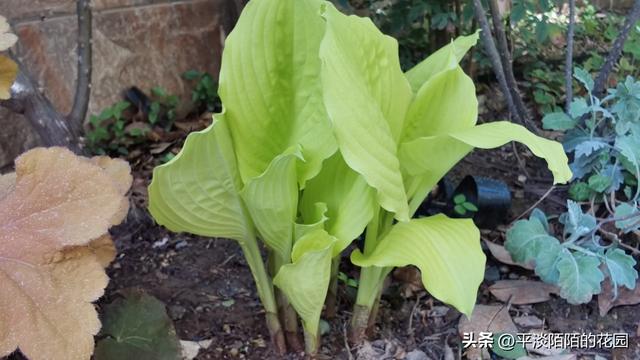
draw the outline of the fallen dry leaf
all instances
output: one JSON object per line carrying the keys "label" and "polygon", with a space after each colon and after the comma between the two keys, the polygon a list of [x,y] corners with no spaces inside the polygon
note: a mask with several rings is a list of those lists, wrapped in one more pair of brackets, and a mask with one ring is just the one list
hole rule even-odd
{"label": "fallen dry leaf", "polygon": [[634,290],[630,290],[625,287],[618,287],[618,296],[614,300],[614,292],[610,280],[607,278],[602,284],[602,291],[598,296],[598,304],[600,316],[605,316],[613,307],[625,305],[635,305],[640,303],[640,280],[636,281],[636,285]]}
{"label": "fallen dry leaf", "polygon": [[510,302],[515,305],[521,305],[537,303],[548,301],[551,298],[550,295],[559,292],[556,286],[538,281],[526,280],[500,280],[489,287],[489,290],[494,297],[503,302]]}
{"label": "fallen dry leaf", "polygon": [[[517,333],[518,329],[513,322],[506,306],[488,305],[476,305],[470,319],[463,316],[458,325],[459,334],[462,338],[465,333],[473,333],[475,339],[478,339],[480,332],[490,332],[494,334],[501,333]],[[468,359],[482,359],[482,348],[478,347],[468,347],[465,353]]]}
{"label": "fallen dry leaf", "polygon": [[196,358],[201,349],[207,350],[213,342],[210,338],[209,340],[195,341],[180,340],[180,343],[182,351],[182,356],[183,360],[192,360]]}
{"label": "fallen dry leaf", "polygon": [[94,337],[101,325],[92,302],[101,296],[108,281],[103,265],[112,259],[113,251],[109,237],[104,237],[114,218],[122,209],[123,201],[122,183],[118,184],[105,170],[87,159],[79,157],[64,148],[38,148],[25,153],[16,160],[15,188],[0,199],[0,289],[0,357],[9,354],[19,347],[22,353],[32,360],[62,360],[89,359],[94,349]]}
{"label": "fallen dry leaf", "polygon": [[[0,56],[0,100],[5,100],[10,99],[11,95],[10,90],[15,80],[18,73],[18,65],[14,61],[9,58],[5,56]],[[0,34],[0,47],[2,40],[2,34]]]}
{"label": "fallen dry leaf", "polygon": [[525,328],[540,328],[544,325],[544,321],[536,316],[532,315],[523,315],[525,316],[521,316],[513,318],[514,322],[518,325]]}
{"label": "fallen dry leaf", "polygon": [[[532,334],[531,341],[526,342],[525,346],[526,350],[528,350],[530,354],[534,354],[548,357],[552,359],[556,356],[561,356],[557,359],[563,359],[562,356],[566,356],[571,354],[566,354],[567,350],[563,348],[552,346],[555,344],[548,344],[544,339],[545,334],[547,334],[550,332],[543,330],[532,330],[528,332]],[[540,346],[539,342],[541,342],[546,345]],[[568,358],[570,359],[576,359],[575,358]]]}
{"label": "fallen dry leaf", "polygon": [[518,266],[530,270],[534,270],[535,266],[531,263],[518,263],[513,260],[509,252],[502,246],[486,240],[483,240],[489,250],[494,257],[499,261],[505,264],[510,265]]}
{"label": "fallen dry leaf", "polygon": [[506,306],[490,305],[475,305],[471,318],[462,317],[459,324],[459,329],[460,333],[471,332],[477,333],[482,332],[491,332],[495,333],[502,332],[517,332],[517,328],[513,322]]}
{"label": "fallen dry leaf", "polygon": [[407,298],[411,297],[417,292],[424,290],[424,286],[422,280],[420,272],[416,267],[412,266],[406,266],[404,267],[396,268],[393,272],[393,278],[398,281],[401,285],[401,291],[404,297]]}
{"label": "fallen dry leaf", "polygon": [[0,51],[4,51],[8,49],[12,46],[17,42],[17,38],[15,34],[10,33],[10,26],[5,17],[0,16]]}

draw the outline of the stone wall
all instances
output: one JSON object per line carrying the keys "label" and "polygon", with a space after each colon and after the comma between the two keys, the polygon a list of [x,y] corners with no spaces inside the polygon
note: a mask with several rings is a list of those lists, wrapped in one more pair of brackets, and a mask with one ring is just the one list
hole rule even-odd
{"label": "stone wall", "polygon": [[[187,96],[188,88],[181,78],[182,72],[192,69],[207,71],[217,76],[224,37],[231,29],[241,9],[243,0],[94,0],[93,47],[93,79],[89,114],[95,113],[121,99],[123,90],[133,85],[147,90],[154,86],[161,86],[172,93]],[[77,19],[75,13],[75,0],[0,0],[0,14],[8,18],[19,37],[17,49],[20,58],[29,72],[38,82],[44,92],[61,112],[66,114],[72,106],[75,86],[76,60],[76,41]],[[37,136],[31,130],[23,117],[0,108],[0,168],[12,162],[16,155],[38,144]]]}

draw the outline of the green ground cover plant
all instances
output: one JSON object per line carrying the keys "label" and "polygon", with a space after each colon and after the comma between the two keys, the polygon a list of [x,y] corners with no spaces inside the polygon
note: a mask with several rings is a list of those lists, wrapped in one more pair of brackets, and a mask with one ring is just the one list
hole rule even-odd
{"label": "green ground cover plant", "polygon": [[[630,77],[608,91],[608,95],[601,99],[592,95],[594,81],[585,70],[577,68],[574,75],[588,96],[575,98],[571,104],[569,113],[559,112],[547,114],[542,122],[546,129],[564,132],[563,145],[566,152],[574,156],[570,165],[573,175],[566,212],[559,215],[559,222],[563,229],[560,241],[554,234],[544,213],[536,208],[528,220],[520,220],[508,231],[505,246],[516,261],[523,262],[535,261],[535,272],[543,281],[558,285],[561,291],[560,295],[573,304],[585,303],[602,291],[601,283],[606,279],[611,282],[616,297],[619,286],[634,290],[638,276],[635,259],[625,252],[624,237],[640,228],[639,189],[640,166],[640,83]],[[580,203],[589,209],[584,211]]]}

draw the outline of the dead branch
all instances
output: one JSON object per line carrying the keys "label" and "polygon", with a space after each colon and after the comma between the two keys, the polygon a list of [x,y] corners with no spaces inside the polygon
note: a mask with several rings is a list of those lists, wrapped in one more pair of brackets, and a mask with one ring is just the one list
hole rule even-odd
{"label": "dead branch", "polygon": [[573,100],[573,47],[574,39],[575,17],[575,0],[569,0],[569,23],[567,36],[565,68],[565,88],[566,96],[565,111],[568,113],[570,109],[570,105]]}
{"label": "dead branch", "polygon": [[518,88],[513,71],[512,58],[506,36],[497,0],[489,0],[490,11],[495,33],[495,37],[497,41],[497,49],[500,56],[502,67],[506,82],[518,114],[522,121],[524,123],[536,133],[540,133],[535,125],[531,121],[528,112]]}
{"label": "dead branch", "polygon": [[493,69],[506,100],[509,110],[516,119],[517,122],[522,123],[522,121],[519,117],[509,90],[506,81],[502,66],[501,60],[494,42],[490,28],[485,16],[485,12],[480,0],[473,0],[475,16],[481,29],[480,35],[483,41],[484,47],[491,62]]}
{"label": "dead branch", "polygon": [[91,81],[91,72],[92,42],[91,38],[92,18],[90,0],[77,0],[78,18],[78,67],[74,102],[71,112],[68,117],[63,116],[52,104],[48,98],[40,92],[37,84],[16,56],[11,56],[19,67],[19,73],[11,89],[11,99],[6,101],[0,101],[0,105],[14,112],[24,115],[27,120],[39,136],[43,146],[65,146],[76,152],[81,152],[79,141],[83,131],[83,123],[87,112],[90,95]]}
{"label": "dead branch", "polygon": [[19,66],[19,73],[11,88],[11,100],[0,101],[0,105],[16,113],[24,115],[41,139],[43,146],[64,146],[70,148],[75,152],[79,152],[79,146],[76,138],[73,134],[66,119],[57,111],[51,103],[48,98],[41,94],[34,82],[24,69],[20,61],[14,58]]}
{"label": "dead branch", "polygon": [[614,67],[617,63],[622,53],[623,47],[631,29],[640,18],[640,0],[636,0],[631,11],[627,16],[618,36],[615,40],[611,49],[606,59],[604,64],[595,80],[593,92],[592,93],[597,97],[602,97],[604,94],[608,79],[609,76]]}
{"label": "dead branch", "polygon": [[512,94],[509,88],[501,58],[495,44],[492,33],[485,15],[485,11],[481,3],[481,0],[473,0],[475,16],[482,31],[481,31],[480,35],[483,41],[484,47],[491,62],[495,74],[503,94],[504,94],[509,110],[516,122],[526,126],[531,131],[538,133],[537,128],[527,121],[529,119],[523,119],[514,102]]}
{"label": "dead branch", "polygon": [[91,91],[92,63],[92,19],[91,0],[77,0],[77,7],[78,32],[77,47],[77,73],[76,88],[73,105],[68,117],[70,123],[70,127],[76,137],[81,136],[83,131],[83,125],[88,109]]}

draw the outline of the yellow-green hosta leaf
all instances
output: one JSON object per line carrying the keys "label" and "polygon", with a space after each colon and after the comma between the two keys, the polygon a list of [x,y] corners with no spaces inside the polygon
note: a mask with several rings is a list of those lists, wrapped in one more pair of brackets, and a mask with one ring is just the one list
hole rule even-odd
{"label": "yellow-green hosta leaf", "polygon": [[303,235],[295,244],[293,248],[291,258],[294,263],[303,257],[307,253],[313,251],[319,251],[324,249],[331,244],[332,248],[337,243],[337,238],[331,235],[323,229],[316,229]]}
{"label": "yellow-green hosta leaf", "polygon": [[239,195],[242,184],[236,166],[236,162],[226,120],[222,114],[217,114],[213,124],[203,131],[190,133],[180,153],[170,161],[154,169],[152,181],[149,187],[149,209],[151,214],[158,223],[175,232],[186,232],[203,236],[228,238],[243,241],[249,233],[253,234],[253,228],[247,216]]}
{"label": "yellow-green hosta leaf", "polygon": [[307,348],[315,348],[318,335],[319,320],[329,286],[333,245],[336,239],[323,230],[318,230],[307,234],[297,242],[294,248],[295,257],[292,264],[283,265],[273,280],[274,284],[283,291],[302,320],[306,335]]}
{"label": "yellow-green hosta leaf", "polygon": [[412,88],[414,93],[417,93],[424,83],[436,74],[446,69],[453,58],[456,63],[460,62],[469,49],[476,44],[479,37],[479,30],[475,33],[468,36],[461,36],[457,38],[431,55],[408,71],[405,74]]}
{"label": "yellow-green hosta leaf", "polygon": [[316,230],[325,230],[325,224],[328,219],[327,215],[328,208],[326,203],[317,202],[310,210],[310,212],[306,218],[303,217],[304,223],[295,223],[294,228],[294,242],[297,241],[305,235]]}
{"label": "yellow-green hosta leaf", "polygon": [[293,240],[293,230],[297,212],[298,194],[296,163],[302,157],[296,149],[292,148],[274,159],[264,173],[248,182],[241,193],[242,197],[255,226],[264,242],[284,259],[289,259]]}
{"label": "yellow-green hosta leaf", "polygon": [[436,74],[421,87],[409,109],[403,131],[402,142],[409,141],[419,137],[447,134],[454,131],[468,129],[476,124],[478,112],[478,103],[474,84],[471,78],[465,74],[457,62],[453,61],[448,68]]}
{"label": "yellow-green hosta leaf", "polygon": [[273,159],[291,146],[301,145],[305,162],[299,162],[298,178],[301,185],[319,172],[322,160],[334,153],[337,147],[323,104],[320,77],[320,61],[318,53],[325,26],[320,14],[321,0],[252,0],[245,7],[234,29],[226,40],[220,75],[219,93],[225,107],[237,154],[239,170],[245,183],[264,172]]}
{"label": "yellow-green hosta leaf", "polygon": [[317,204],[322,203],[326,204],[327,211],[326,215],[328,219],[325,228],[329,233],[337,238],[338,242],[334,248],[334,255],[338,254],[343,250],[356,238],[360,235],[373,217],[374,209],[378,206],[375,201],[375,192],[366,182],[362,176],[349,168],[339,152],[338,152],[324,162],[320,173],[308,182],[300,202],[300,212],[305,223],[315,222]]}
{"label": "yellow-green hosta leaf", "polygon": [[399,153],[401,161],[407,182],[407,193],[411,196],[418,194],[426,195],[454,165],[464,158],[467,154],[473,150],[473,147],[465,143],[452,138],[447,135],[438,136],[423,137],[401,145]]}
{"label": "yellow-green hosta leaf", "polygon": [[470,316],[474,306],[479,285],[483,278],[486,259],[480,245],[480,233],[471,219],[452,219],[440,214],[394,225],[391,230],[378,244],[373,252],[366,257],[358,251],[352,252],[351,259],[354,264],[364,267],[372,266],[387,267],[414,265],[420,269],[424,286],[436,298],[455,307],[464,314]]}
{"label": "yellow-green hosta leaf", "polygon": [[323,62],[321,75],[324,92],[324,101],[336,135],[341,153],[349,167],[361,174],[369,185],[377,190],[377,200],[382,207],[395,214],[397,219],[405,221],[409,219],[407,201],[397,155],[397,143],[408,106],[412,96],[410,88],[400,68],[397,52],[397,41],[382,34],[369,19],[343,15],[331,5],[327,3],[324,15],[328,25],[320,49],[320,56]]}
{"label": "yellow-green hosta leaf", "polygon": [[572,175],[567,163],[568,159],[561,145],[557,142],[540,137],[533,134],[520,125],[504,121],[499,121],[475,126],[465,130],[456,131],[445,135],[422,137],[406,143],[402,144],[399,152],[404,171],[411,175],[418,175],[425,179],[422,184],[425,188],[430,189],[459,161],[475,147],[485,149],[489,149],[499,147],[511,141],[517,141],[527,146],[533,154],[546,160],[548,168],[553,174],[555,183],[565,183],[569,181]]}

